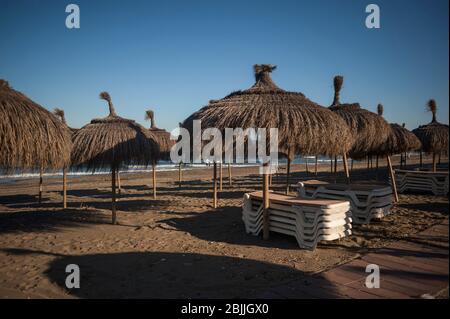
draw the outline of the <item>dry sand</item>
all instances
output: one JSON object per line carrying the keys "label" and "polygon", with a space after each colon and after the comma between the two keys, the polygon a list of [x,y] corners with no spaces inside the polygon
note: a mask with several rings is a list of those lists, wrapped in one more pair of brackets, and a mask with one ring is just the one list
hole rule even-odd
{"label": "dry sand", "polygon": [[[223,190],[219,195],[219,209],[212,209],[211,169],[197,169],[184,172],[184,183],[180,189],[177,184],[178,172],[158,172],[158,198],[153,200],[150,186],[151,174],[122,174],[122,190],[118,205],[118,226],[110,225],[110,176],[90,176],[70,178],[68,194],[69,209],[61,209],[61,181],[57,179],[46,179],[43,205],[37,205],[37,179],[22,180],[6,185],[0,185],[0,298],[69,298],[73,297],[164,298],[242,298],[254,296],[271,286],[303,277],[307,280],[310,274],[326,270],[357,257],[362,254],[397,240],[418,241],[414,234],[448,218],[448,197],[414,194],[400,195],[400,202],[392,210],[392,214],[381,221],[362,226],[354,226],[354,236],[336,242],[319,244],[315,252],[299,249],[294,238],[273,233],[268,241],[246,234],[241,219],[241,206],[243,193],[260,189],[261,183],[257,168],[233,168],[233,186],[229,187],[224,166]],[[78,264],[81,271],[81,289],[65,289],[65,267],[69,264]],[[363,169],[367,165],[362,162],[355,165],[352,178],[356,180],[375,179],[375,172]],[[292,182],[317,177],[310,173],[304,174],[305,165],[294,165]],[[286,177],[273,178],[274,190],[282,190]],[[331,178],[329,165],[322,165],[318,178]],[[383,167],[378,174],[380,180],[387,180],[387,172]],[[448,242],[436,242],[432,244],[448,248]]]}

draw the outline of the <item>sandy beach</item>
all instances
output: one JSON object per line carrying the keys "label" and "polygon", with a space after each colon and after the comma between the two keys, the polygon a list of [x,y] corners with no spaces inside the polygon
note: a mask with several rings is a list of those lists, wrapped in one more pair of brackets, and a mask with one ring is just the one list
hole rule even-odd
{"label": "sandy beach", "polygon": [[[43,204],[37,205],[38,179],[25,179],[0,186],[0,298],[245,298],[255,296],[270,287],[301,278],[307,282],[311,275],[325,271],[396,241],[421,242],[414,234],[448,220],[448,198],[424,194],[400,194],[400,202],[393,207],[391,215],[368,225],[354,226],[352,236],[341,240],[320,244],[316,250],[310,251],[299,248],[294,238],[273,233],[268,241],[246,234],[241,218],[243,193],[261,189],[261,180],[256,167],[233,168],[233,184],[229,187],[226,168],[224,167],[223,189],[219,194],[219,209],[212,209],[212,168],[183,171],[183,185],[178,187],[178,171],[158,172],[158,199],[152,199],[151,174],[121,174],[122,188],[118,204],[118,226],[111,225],[110,176],[104,175],[70,177],[68,187],[68,209],[61,209],[61,180],[53,178],[45,180]],[[375,169],[367,171],[365,161],[355,164],[352,174],[353,181],[376,180],[387,181],[387,171],[382,160],[377,174]],[[330,165],[319,165],[319,174],[305,173],[305,165],[293,165],[292,184],[307,179],[336,180],[336,175],[330,175]],[[65,267],[69,264],[79,264],[81,275],[81,288],[69,290],[65,286]],[[274,176],[272,189],[282,191],[285,183],[285,175]],[[435,241],[429,244],[448,249],[448,241]],[[418,167],[415,160],[409,162],[409,168]],[[343,178],[341,166],[338,178]]]}

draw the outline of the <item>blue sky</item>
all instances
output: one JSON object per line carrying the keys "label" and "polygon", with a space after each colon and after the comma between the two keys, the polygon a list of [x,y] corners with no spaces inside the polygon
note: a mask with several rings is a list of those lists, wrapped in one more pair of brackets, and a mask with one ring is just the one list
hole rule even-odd
{"label": "blue sky", "polygon": [[[431,116],[424,111],[428,98],[436,98],[439,107],[438,116],[441,122],[448,123],[449,109],[449,85],[448,0],[414,1],[398,0],[380,1],[376,0],[246,1],[223,0],[145,1],[82,1],[78,0],[66,1],[0,0],[0,77],[9,81],[11,85],[48,109],[64,108],[69,126],[81,127],[93,118],[107,116],[107,105],[97,97],[105,89],[111,94],[118,114],[145,124],[144,111],[148,108],[155,109],[157,125],[170,130],[190,114],[212,99],[218,99],[237,89],[245,89],[253,84],[252,64],[269,63],[279,66],[273,75],[275,82],[284,89],[303,92],[310,99],[326,107],[331,103],[333,95],[332,77],[338,73],[345,77],[341,101],[358,103],[375,112],[377,103],[384,103],[387,121],[405,123],[409,129],[430,121]],[[366,17],[365,6],[371,3],[379,4],[381,12],[381,29],[366,29],[364,22]],[[70,3],[78,4],[81,11],[81,29],[65,28],[65,6]]]}

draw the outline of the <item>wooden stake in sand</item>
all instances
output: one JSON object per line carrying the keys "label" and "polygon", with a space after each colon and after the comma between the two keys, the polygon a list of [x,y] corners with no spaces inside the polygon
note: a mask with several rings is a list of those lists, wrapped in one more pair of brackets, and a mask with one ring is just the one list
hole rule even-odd
{"label": "wooden stake in sand", "polygon": [[308,158],[309,157],[305,156],[305,165],[306,173],[308,174],[309,173]]}
{"label": "wooden stake in sand", "polygon": [[67,169],[65,166],[63,169],[63,208],[66,209],[67,207]]}
{"label": "wooden stake in sand", "polygon": [[419,153],[420,161],[420,168],[424,167],[423,166],[423,162],[422,153],[421,149]]}
{"label": "wooden stake in sand", "polygon": [[437,165],[436,160],[436,154],[437,153],[433,152],[432,163],[432,168],[433,172],[436,172],[437,167],[436,163]]}
{"label": "wooden stake in sand", "polygon": [[[268,165],[264,163],[263,172],[263,239],[267,240],[268,238],[269,240],[269,184]],[[289,158],[288,156],[288,160],[289,162]]]}
{"label": "wooden stake in sand", "polygon": [[120,196],[121,192],[121,183],[120,172],[118,168],[117,173],[117,185],[118,193]]}
{"label": "wooden stake in sand", "polygon": [[394,196],[395,203],[399,201],[396,184],[395,177],[395,173],[392,167],[390,156],[387,156],[388,169],[389,171],[391,181],[391,185]]}
{"label": "wooden stake in sand", "polygon": [[[287,162],[286,175],[286,194],[290,193],[289,192],[290,175],[290,168],[291,164],[290,153],[287,158]],[[267,175],[266,173],[265,175]]]}
{"label": "wooden stake in sand", "polygon": [[114,167],[112,167],[112,223],[114,226],[117,222],[116,213],[116,168]]}
{"label": "wooden stake in sand", "polygon": [[231,165],[232,164],[228,163],[228,173],[229,185],[231,188],[232,184],[232,178]]}
{"label": "wooden stake in sand", "polygon": [[337,156],[335,156],[334,159],[334,173],[337,173]]}
{"label": "wooden stake in sand", "polygon": [[217,208],[217,201],[218,203],[217,194],[217,164],[215,161],[213,164],[213,207],[216,208]]}
{"label": "wooden stake in sand", "polygon": [[347,155],[345,152],[343,155],[343,162],[345,174],[347,182],[348,183],[350,183],[350,176],[348,166]]}
{"label": "wooden stake in sand", "polygon": [[39,183],[39,188],[38,203],[41,204],[42,202],[43,185],[43,168],[41,164],[40,168]]}
{"label": "wooden stake in sand", "polygon": [[156,173],[156,163],[154,160],[152,163],[152,178],[153,198],[156,199],[157,195],[157,190]]}
{"label": "wooden stake in sand", "polygon": [[315,168],[314,173],[317,177],[318,169],[318,158],[319,157],[315,156]]}
{"label": "wooden stake in sand", "polygon": [[182,162],[180,162],[179,165],[178,179],[179,181],[179,188],[183,187],[182,186]]}
{"label": "wooden stake in sand", "polygon": [[223,162],[219,163],[219,191],[222,191],[223,187],[222,188],[223,180],[223,172],[222,163]]}

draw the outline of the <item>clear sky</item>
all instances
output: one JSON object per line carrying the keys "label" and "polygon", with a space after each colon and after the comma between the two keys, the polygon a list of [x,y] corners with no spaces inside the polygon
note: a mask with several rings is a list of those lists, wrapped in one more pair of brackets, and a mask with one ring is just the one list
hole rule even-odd
{"label": "clear sky", "polygon": [[[386,120],[405,124],[411,129],[430,121],[432,116],[424,111],[428,98],[435,98],[438,104],[438,119],[448,124],[449,108],[449,4],[448,0],[366,0],[321,0],[317,1],[249,0],[116,1],[112,0],[66,1],[0,0],[0,77],[9,81],[11,85],[48,109],[64,108],[69,126],[81,127],[93,118],[107,116],[108,106],[97,97],[105,89],[111,94],[118,114],[145,124],[144,111],[148,108],[155,109],[157,126],[171,130],[190,114],[213,99],[221,98],[234,90],[247,88],[253,84],[252,64],[269,63],[279,66],[273,75],[275,82],[283,89],[302,92],[310,99],[324,106],[331,105],[333,94],[332,77],[338,73],[345,77],[341,101],[358,103],[375,112],[377,103],[384,103]],[[381,29],[365,28],[365,6],[371,3],[377,3],[381,10]],[[81,29],[67,29],[65,8],[68,3],[77,3],[81,11]]]}

